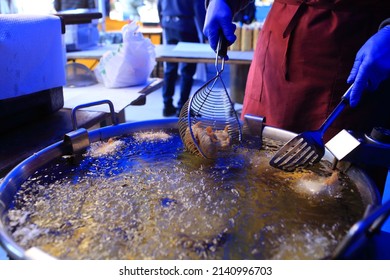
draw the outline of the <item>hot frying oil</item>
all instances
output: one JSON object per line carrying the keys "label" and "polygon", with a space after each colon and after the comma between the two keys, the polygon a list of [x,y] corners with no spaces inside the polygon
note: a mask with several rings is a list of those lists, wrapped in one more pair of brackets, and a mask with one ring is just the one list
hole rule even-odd
{"label": "hot frying oil", "polygon": [[109,141],[121,141],[116,150],[94,156],[93,145],[78,165],[73,165],[63,158],[40,170],[23,185],[7,215],[9,229],[14,239],[24,248],[37,247],[60,259],[321,259],[332,252],[354,222],[361,218],[364,210],[360,195],[351,181],[342,174],[334,174],[325,161],[313,169],[287,173],[270,167],[268,163],[276,148],[275,143],[266,141],[263,149],[250,148],[250,144],[239,147],[230,155],[213,161],[206,160],[184,151],[179,135],[174,131],[158,131],[153,138],[153,132],[132,135]]}

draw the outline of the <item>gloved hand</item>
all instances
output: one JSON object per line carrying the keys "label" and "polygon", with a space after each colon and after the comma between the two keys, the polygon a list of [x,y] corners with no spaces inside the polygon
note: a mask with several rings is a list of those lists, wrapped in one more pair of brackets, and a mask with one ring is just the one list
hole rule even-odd
{"label": "gloved hand", "polygon": [[208,39],[210,45],[213,50],[216,51],[219,38],[221,30],[227,41],[230,46],[236,39],[234,32],[236,27],[233,23],[233,15],[231,10],[227,3],[223,0],[211,0],[207,9],[204,27],[203,32]]}
{"label": "gloved hand", "polygon": [[382,81],[390,77],[390,26],[385,26],[369,39],[361,48],[357,54],[355,61],[347,81],[349,83],[355,82],[350,96],[350,106],[353,107],[357,106],[365,89],[372,91],[376,90]]}

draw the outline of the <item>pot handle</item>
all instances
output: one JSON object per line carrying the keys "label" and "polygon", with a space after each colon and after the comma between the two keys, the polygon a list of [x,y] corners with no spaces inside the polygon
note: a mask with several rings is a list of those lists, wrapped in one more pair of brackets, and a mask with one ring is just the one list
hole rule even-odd
{"label": "pot handle", "polygon": [[390,200],[379,207],[375,209],[364,218],[353,225],[350,229],[347,234],[337,247],[330,258],[335,259],[350,259],[349,255],[356,249],[358,248],[358,245],[370,238],[375,234],[378,234],[382,226],[389,216],[390,214]]}
{"label": "pot handle", "polygon": [[85,108],[99,105],[103,104],[107,104],[109,105],[112,123],[113,125],[117,125],[118,123],[118,121],[116,117],[113,103],[109,100],[100,100],[102,101],[98,101],[89,103],[82,104],[77,106],[72,109],[72,120],[73,130],[77,130],[78,128],[76,115],[76,111],[82,108]]}

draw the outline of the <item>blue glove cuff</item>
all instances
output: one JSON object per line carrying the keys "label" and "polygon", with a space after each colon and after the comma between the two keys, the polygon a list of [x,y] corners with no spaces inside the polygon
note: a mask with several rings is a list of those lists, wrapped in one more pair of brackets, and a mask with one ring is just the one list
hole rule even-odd
{"label": "blue glove cuff", "polygon": [[381,29],[388,25],[390,25],[390,18],[389,18],[385,20],[380,24],[379,29]]}

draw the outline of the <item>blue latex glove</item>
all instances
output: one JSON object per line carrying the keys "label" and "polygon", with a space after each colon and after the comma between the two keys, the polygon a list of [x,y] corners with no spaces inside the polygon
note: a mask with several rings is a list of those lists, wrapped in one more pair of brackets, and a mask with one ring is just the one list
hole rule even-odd
{"label": "blue latex glove", "polygon": [[375,91],[382,81],[390,77],[390,26],[385,26],[369,39],[361,48],[357,54],[353,67],[347,81],[349,83],[355,82],[350,97],[350,107],[356,107],[360,100],[364,90]]}
{"label": "blue latex glove", "polygon": [[236,36],[234,34],[236,27],[233,23],[233,15],[231,10],[227,3],[223,0],[211,0],[207,9],[204,27],[203,32],[208,39],[210,45],[213,50],[216,51],[219,38],[221,30],[230,46],[236,40]]}

